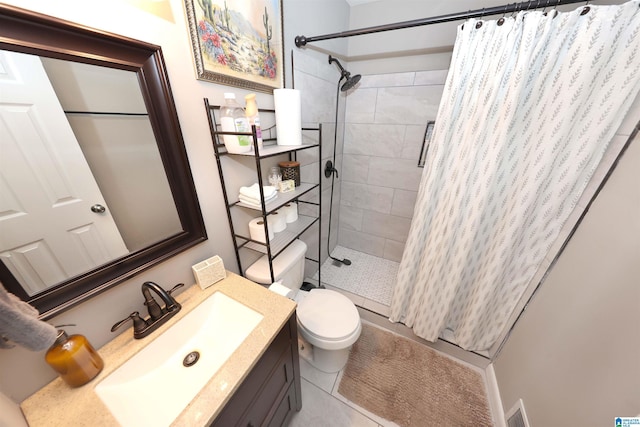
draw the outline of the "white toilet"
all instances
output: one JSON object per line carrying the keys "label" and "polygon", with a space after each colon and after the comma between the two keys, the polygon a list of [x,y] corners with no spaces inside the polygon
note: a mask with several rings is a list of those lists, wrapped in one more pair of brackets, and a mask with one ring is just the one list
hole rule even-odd
{"label": "white toilet", "polygon": [[[310,344],[299,354],[319,370],[329,373],[337,372],[343,368],[347,361],[352,344],[359,338],[361,331],[361,323],[358,311],[350,299],[339,292],[325,289],[313,289],[309,292],[300,290],[304,276],[304,262],[307,245],[299,240],[295,240],[292,244],[273,260],[274,275],[275,279],[294,292],[289,296],[298,303],[297,314],[299,333],[303,343]],[[267,257],[263,256],[248,268],[245,274],[248,279],[261,284],[272,284]],[[307,351],[310,346],[312,351]]]}

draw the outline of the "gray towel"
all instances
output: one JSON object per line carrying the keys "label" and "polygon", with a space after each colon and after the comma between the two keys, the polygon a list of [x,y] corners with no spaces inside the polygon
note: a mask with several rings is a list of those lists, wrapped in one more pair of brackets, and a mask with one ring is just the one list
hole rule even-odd
{"label": "gray towel", "polygon": [[39,312],[33,307],[7,291],[0,282],[0,348],[11,348],[18,344],[30,350],[35,351],[45,350],[51,346],[57,337],[57,331],[53,326],[38,319]]}

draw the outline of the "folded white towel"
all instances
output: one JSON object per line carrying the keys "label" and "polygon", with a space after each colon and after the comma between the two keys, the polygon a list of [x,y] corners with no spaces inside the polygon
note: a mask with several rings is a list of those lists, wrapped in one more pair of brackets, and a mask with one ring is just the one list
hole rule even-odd
{"label": "folded white towel", "polygon": [[244,196],[240,195],[239,196],[239,201],[245,204],[257,207],[260,207],[261,205],[260,203],[255,201],[252,199],[245,198]]}
{"label": "folded white towel", "polygon": [[[254,199],[260,201],[260,192],[258,182],[249,187],[241,187],[239,193],[245,197]],[[277,189],[272,186],[263,186],[263,191],[265,199],[266,200],[272,197],[277,193]]]}
{"label": "folded white towel", "polygon": [[[260,205],[260,199],[253,199],[250,197],[245,197],[241,194],[237,197],[242,201],[247,203],[251,203],[255,205]],[[279,196],[276,193],[274,196],[264,200],[265,203],[267,203]]]}
{"label": "folded white towel", "polygon": [[[260,203],[260,196],[258,193],[258,197],[248,196],[245,194],[241,193],[237,196],[241,196],[245,198],[245,199],[252,200],[256,203]],[[270,200],[272,199],[278,195],[277,191],[276,193],[271,193],[267,194],[265,193],[264,198],[265,202],[266,200]]]}
{"label": "folded white towel", "polygon": [[[239,200],[244,203],[251,206],[252,207],[261,208],[261,205],[260,200],[256,200],[251,198],[248,198],[242,195],[239,195]],[[265,203],[269,202],[277,197],[277,194],[274,194],[273,196],[268,199],[265,200]]]}
{"label": "folded white towel", "polygon": [[253,202],[243,201],[245,200],[240,199],[240,203],[241,201],[243,204],[253,208],[260,209],[261,209],[261,205]]}

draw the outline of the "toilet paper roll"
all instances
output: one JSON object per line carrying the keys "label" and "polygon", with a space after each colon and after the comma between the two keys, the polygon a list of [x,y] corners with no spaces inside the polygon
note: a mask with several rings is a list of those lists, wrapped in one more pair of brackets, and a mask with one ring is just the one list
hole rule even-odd
{"label": "toilet paper roll", "polygon": [[281,210],[285,217],[286,224],[295,222],[298,218],[298,214],[297,203],[293,202],[292,201],[279,210],[279,213]]}
{"label": "toilet paper roll", "polygon": [[[264,243],[266,243],[265,236],[263,219],[260,217],[254,219],[249,222],[249,227],[250,235],[251,239]],[[274,236],[274,232],[270,224],[268,224],[269,228],[269,241],[273,240]]]}
{"label": "toilet paper roll", "polygon": [[285,215],[281,215],[277,212],[274,212],[267,217],[268,221],[269,230],[273,230],[274,233],[278,233],[286,229],[286,222]]}
{"label": "toilet paper roll", "polygon": [[301,105],[301,100],[300,91],[295,89],[274,89],[274,96],[275,113],[277,133],[277,145],[302,145]]}
{"label": "toilet paper roll", "polygon": [[292,300],[295,295],[295,294],[294,290],[290,289],[283,285],[280,281],[276,281],[268,287],[269,290],[278,294],[286,297]]}

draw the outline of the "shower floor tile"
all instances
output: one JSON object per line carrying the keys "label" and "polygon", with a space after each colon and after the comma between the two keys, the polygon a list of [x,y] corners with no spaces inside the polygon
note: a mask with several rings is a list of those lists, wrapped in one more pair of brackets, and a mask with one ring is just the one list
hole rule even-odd
{"label": "shower floor tile", "polygon": [[[349,266],[343,265],[336,266],[330,257],[322,265],[322,282],[326,284],[360,296],[388,307],[391,302],[392,288],[396,279],[399,263],[374,256],[340,246],[336,246],[332,254],[335,258],[342,259],[347,258],[353,263]],[[317,273],[313,278],[318,280]]]}

